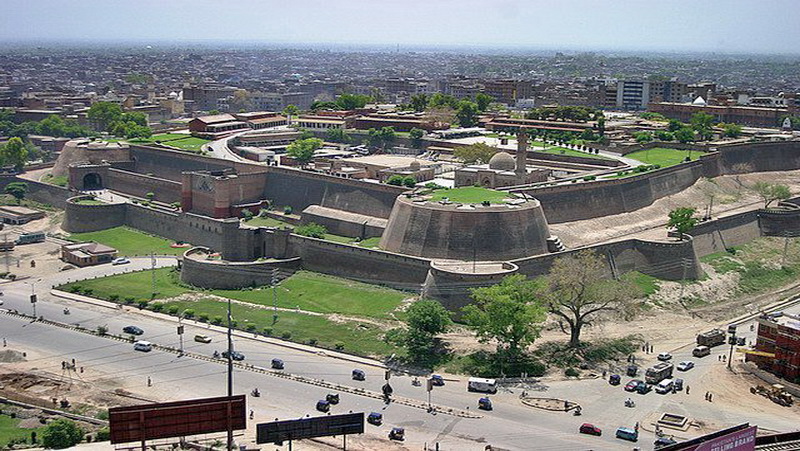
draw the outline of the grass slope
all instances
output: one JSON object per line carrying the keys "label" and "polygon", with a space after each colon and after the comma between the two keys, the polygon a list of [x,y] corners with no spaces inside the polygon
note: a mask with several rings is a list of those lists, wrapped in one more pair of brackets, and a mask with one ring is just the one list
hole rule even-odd
{"label": "grass slope", "polygon": [[152,235],[147,234],[138,230],[122,226],[94,232],[80,233],[74,233],[70,235],[70,239],[77,241],[94,241],[117,249],[120,255],[125,256],[148,255],[151,253],[158,255],[178,255],[183,253],[187,249],[183,248],[173,248],[169,246],[173,241]]}
{"label": "grass slope", "polygon": [[646,150],[641,150],[624,155],[629,158],[635,159],[644,163],[654,165],[659,165],[663,168],[679,164],[689,157],[693,160],[697,160],[703,153],[698,151],[690,151],[667,148],[654,148]]}
{"label": "grass slope", "polygon": [[484,201],[488,201],[492,203],[501,203],[509,197],[508,193],[503,192],[480,187],[465,187],[442,190],[438,190],[432,193],[431,201],[439,201],[448,198],[451,202],[458,203],[480,203]]}

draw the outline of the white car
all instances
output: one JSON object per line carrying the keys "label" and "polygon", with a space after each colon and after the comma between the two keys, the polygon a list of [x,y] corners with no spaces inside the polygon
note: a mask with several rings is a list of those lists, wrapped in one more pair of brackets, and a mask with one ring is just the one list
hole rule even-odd
{"label": "white car", "polygon": [[657,357],[658,360],[661,361],[667,361],[672,359],[672,355],[670,353],[666,352],[661,352]]}
{"label": "white car", "polygon": [[689,361],[682,361],[675,367],[680,371],[687,371],[691,369],[695,366],[693,362]]}
{"label": "white car", "polygon": [[118,265],[129,264],[130,262],[130,260],[128,258],[124,257],[120,257],[113,260],[112,261],[112,265]]}

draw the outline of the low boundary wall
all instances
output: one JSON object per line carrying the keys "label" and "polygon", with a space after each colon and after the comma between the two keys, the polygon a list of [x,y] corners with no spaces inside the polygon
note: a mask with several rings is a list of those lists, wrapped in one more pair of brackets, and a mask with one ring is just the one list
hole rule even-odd
{"label": "low boundary wall", "polygon": [[243,262],[232,262],[225,260],[208,260],[200,258],[212,252],[209,248],[201,247],[195,247],[184,252],[180,278],[182,282],[202,288],[217,289],[236,289],[249,286],[263,286],[272,284],[272,270],[276,268],[284,270],[284,279],[286,271],[292,273],[300,267],[300,257],[286,259]]}

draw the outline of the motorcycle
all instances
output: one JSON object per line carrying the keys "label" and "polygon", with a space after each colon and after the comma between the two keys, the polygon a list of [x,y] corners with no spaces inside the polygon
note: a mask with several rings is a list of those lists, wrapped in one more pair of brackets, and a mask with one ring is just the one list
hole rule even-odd
{"label": "motorcycle", "polygon": [[256,388],[251,391],[251,396],[256,397],[260,397],[260,391]]}
{"label": "motorcycle", "polygon": [[63,312],[65,315],[69,315],[70,313],[70,312],[69,308],[65,308],[64,307]]}
{"label": "motorcycle", "polygon": [[625,406],[628,407],[632,408],[635,407],[635,402],[631,399],[629,398],[625,400]]}
{"label": "motorcycle", "polygon": [[420,386],[421,384],[420,380],[416,377],[412,380],[412,385],[415,386]]}

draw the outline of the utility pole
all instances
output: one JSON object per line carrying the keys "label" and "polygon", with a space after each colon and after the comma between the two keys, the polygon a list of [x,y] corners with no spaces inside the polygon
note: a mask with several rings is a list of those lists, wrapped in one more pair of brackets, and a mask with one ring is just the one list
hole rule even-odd
{"label": "utility pole", "polygon": [[178,316],[178,323],[177,332],[179,336],[180,348],[179,352],[179,356],[183,356],[184,352],[184,343],[183,339],[184,329],[182,322],[183,315],[182,314]]}
{"label": "utility pole", "polygon": [[730,347],[728,360],[727,367],[730,371],[732,368],[732,359],[734,347],[736,343],[736,330],[737,326],[732,324],[728,326],[729,341]]}
{"label": "utility pole", "polygon": [[10,250],[8,247],[8,235],[6,232],[4,235],[4,245],[5,259],[6,273],[10,273],[10,265],[9,261],[10,257]]}
{"label": "utility pole", "polygon": [[[232,324],[231,303],[231,299],[228,297],[227,306],[227,317],[228,321],[227,336],[228,343],[227,366],[227,393],[229,398],[233,396],[233,365],[232,354],[233,350],[232,337]],[[232,451],[233,449],[233,431],[231,418],[228,419],[227,442],[227,450]]]}
{"label": "utility pole", "polygon": [[156,271],[155,273],[156,265],[156,259],[154,253],[151,253],[151,264],[152,294],[152,298],[155,298],[156,294]]}
{"label": "utility pole", "polygon": [[784,232],[784,240],[785,238],[783,253],[782,259],[781,268],[785,268],[786,264],[787,256],[789,241],[789,234],[788,232]]}

